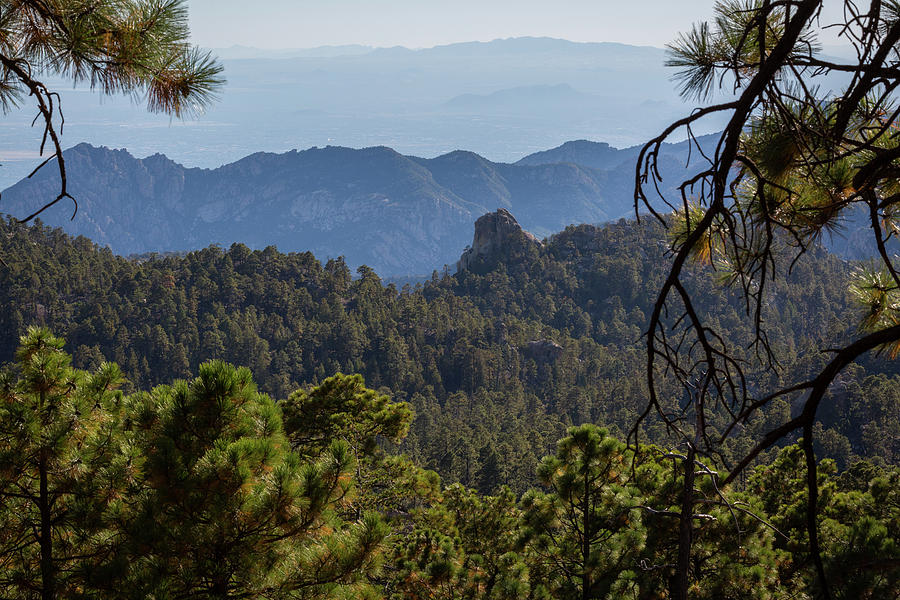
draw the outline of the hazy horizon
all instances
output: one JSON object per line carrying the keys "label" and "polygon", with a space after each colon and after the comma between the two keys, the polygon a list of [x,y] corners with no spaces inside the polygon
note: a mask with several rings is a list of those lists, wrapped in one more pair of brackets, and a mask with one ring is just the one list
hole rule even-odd
{"label": "hazy horizon", "polygon": [[[617,0],[558,0],[552,3],[535,0],[512,2],[461,0],[451,3],[422,0],[333,0],[327,1],[267,0],[248,11],[246,4],[235,0],[187,0],[193,41],[205,48],[225,48],[236,45],[275,50],[356,44],[380,47],[404,46],[410,48],[425,48],[447,44],[521,37],[551,37],[578,42],[612,42],[643,46],[663,47],[694,24],[712,17],[714,3],[710,0],[641,0],[624,3]],[[842,16],[840,2],[825,0],[822,14],[823,22],[830,22]],[[824,44],[833,44],[837,39],[821,39]]]}
{"label": "hazy horizon", "polygon": [[[559,0],[553,3],[524,0],[515,3],[462,0],[452,3],[417,0],[340,0],[322,1],[269,0],[255,5],[248,12],[246,4],[235,0],[188,0],[193,41],[201,46],[221,48],[238,45],[270,50],[356,44],[383,47],[401,46],[419,48],[473,41],[487,41],[511,37],[554,37],[579,42],[609,41],[637,45],[662,46],[697,21],[709,18],[713,9],[710,0],[683,0],[679,2],[652,0],[624,3],[614,0]],[[649,11],[655,18],[646,19]]]}
{"label": "hazy horizon", "polygon": [[567,42],[578,44],[598,44],[643,47],[659,49],[664,49],[665,44],[632,44],[623,42],[606,40],[582,41],[547,35],[524,35],[520,36],[503,36],[490,39],[468,39],[422,46],[411,46],[402,44],[384,45],[377,45],[358,43],[338,43],[313,45],[268,47],[236,43],[225,46],[201,46],[210,51],[234,48],[240,48],[255,49],[268,52],[275,52],[324,49],[329,48],[354,48],[382,49],[403,48],[414,51],[426,50],[449,46],[472,44],[487,44],[493,42],[528,39],[541,40],[551,40]]}
{"label": "hazy horizon", "polygon": [[[553,4],[526,0],[515,3],[462,0],[452,4],[421,0],[333,0],[329,2],[266,0],[249,8],[235,0],[187,0],[193,43],[218,50],[226,66],[227,83],[220,101],[198,120],[180,121],[149,114],[129,98],[88,93],[65,82],[52,85],[61,93],[66,112],[65,148],[83,142],[125,148],[140,156],[160,152],[186,165],[213,167],[257,151],[279,152],[331,144],[356,148],[383,144],[406,154],[428,157],[456,149],[470,150],[495,161],[507,161],[575,139],[591,139],[622,148],[645,140],[668,120],[692,108],[678,97],[661,49],[696,22],[710,18],[714,4],[709,0],[660,1],[561,0]],[[537,52],[523,59],[488,57],[480,64],[470,64],[465,57],[419,60],[428,53],[377,57],[365,49],[404,47],[414,50],[524,38],[561,40],[578,44],[614,44],[645,49],[620,62],[613,52],[593,51],[549,58]],[[34,109],[27,102],[7,116],[0,131],[0,190],[36,166],[41,131],[28,128]],[[243,67],[242,58],[292,58],[297,54],[310,60]],[[564,84],[571,87],[552,96],[527,91]],[[355,54],[355,62],[337,56]],[[826,3],[825,20],[833,9]]]}
{"label": "hazy horizon", "polygon": [[[543,36],[425,51],[359,51],[343,57],[344,52],[307,52],[302,60],[265,60],[293,54],[289,51],[238,50],[222,53],[228,82],[216,103],[198,120],[180,121],[149,113],[126,97],[104,97],[63,81],[47,82],[60,93],[66,113],[65,148],[83,141],[128,150],[140,157],[159,152],[187,166],[214,167],[258,151],[280,152],[314,146],[338,145],[354,148],[383,145],[411,155],[431,157],[458,149],[470,150],[494,161],[511,161],[574,139],[589,139],[623,147],[641,143],[690,107],[677,98],[661,49],[619,44],[585,44]],[[29,109],[11,112],[0,130],[0,189],[15,182],[37,164],[40,131],[27,127],[34,115]],[[228,60],[232,58],[264,57],[256,60]]]}

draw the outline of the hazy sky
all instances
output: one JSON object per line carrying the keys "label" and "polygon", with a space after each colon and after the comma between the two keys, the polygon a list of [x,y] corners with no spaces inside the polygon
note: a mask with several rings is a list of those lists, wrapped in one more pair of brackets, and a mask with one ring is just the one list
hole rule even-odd
{"label": "hazy sky", "polygon": [[268,48],[296,48],[353,43],[380,46],[428,47],[447,43],[521,36],[547,36],[579,41],[613,41],[631,44],[661,46],[672,40],[678,32],[689,28],[693,22],[709,17],[713,0],[334,0],[259,0],[249,3],[244,0],[188,0],[195,43],[208,47],[227,47],[235,44]]}

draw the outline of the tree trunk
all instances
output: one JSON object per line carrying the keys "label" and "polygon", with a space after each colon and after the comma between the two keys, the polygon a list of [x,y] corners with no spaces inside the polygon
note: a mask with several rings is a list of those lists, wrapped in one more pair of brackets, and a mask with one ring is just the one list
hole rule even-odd
{"label": "tree trunk", "polygon": [[696,451],[694,445],[689,445],[687,456],[684,462],[684,482],[681,506],[677,568],[670,594],[673,600],[688,600],[687,592],[690,580],[689,574],[692,539],[692,522],[694,503],[694,487],[695,471],[694,464]]}
{"label": "tree trunk", "polygon": [[56,600],[56,585],[53,558],[53,547],[51,511],[48,484],[47,461],[46,450],[42,449],[39,458],[39,474],[40,484],[38,504],[39,504],[40,522],[39,538],[40,546],[40,562],[42,583],[41,588],[41,600]]}
{"label": "tree trunk", "polygon": [[582,600],[589,600],[591,597],[591,575],[588,569],[590,562],[590,545],[592,532],[590,495],[589,480],[589,470],[586,464],[583,475],[584,479],[583,502],[584,526],[582,545]]}

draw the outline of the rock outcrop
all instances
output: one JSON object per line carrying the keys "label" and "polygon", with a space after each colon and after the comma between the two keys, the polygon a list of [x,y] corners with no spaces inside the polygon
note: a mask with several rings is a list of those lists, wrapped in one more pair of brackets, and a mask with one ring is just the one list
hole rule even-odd
{"label": "rock outcrop", "polygon": [[513,245],[520,244],[532,244],[540,246],[541,242],[537,237],[523,229],[512,214],[508,210],[501,208],[495,212],[482,215],[475,223],[475,231],[472,245],[465,250],[457,264],[457,271],[469,269],[475,264],[485,259],[496,255]]}

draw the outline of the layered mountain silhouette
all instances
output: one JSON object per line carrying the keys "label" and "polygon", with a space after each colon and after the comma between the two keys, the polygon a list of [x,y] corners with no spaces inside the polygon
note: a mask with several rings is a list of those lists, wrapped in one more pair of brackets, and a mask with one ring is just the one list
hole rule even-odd
{"label": "layered mountain silhouette", "polygon": [[[367,264],[384,276],[426,274],[446,264],[454,264],[470,239],[472,227],[478,217],[501,207],[513,211],[524,228],[542,238],[571,224],[604,222],[633,214],[634,163],[638,148],[618,150],[605,144],[581,141],[523,158],[515,164],[495,163],[471,152],[455,151],[432,159],[404,156],[385,146],[360,149],[329,147],[280,154],[258,153],[215,169],[187,168],[158,153],[139,160],[126,151],[81,144],[65,151],[70,193],[78,200],[78,211],[72,221],[70,208],[59,204],[40,216],[46,223],[59,226],[74,235],[83,235],[122,254],[192,250],[214,244],[226,246],[238,241],[256,249],[272,245],[283,251],[311,251],[321,258],[344,256],[351,266]],[[22,217],[55,196],[60,182],[55,169],[49,164],[31,179],[21,181],[2,193],[0,211]],[[683,179],[686,143],[667,146],[662,163],[665,183],[673,185]]]}
{"label": "layered mountain silhouette", "polygon": [[[522,37],[481,42],[466,42],[419,49],[348,46],[271,50],[237,47],[213,50],[224,62],[226,83],[217,102],[198,120],[182,121],[151,113],[127,95],[106,96],[88,93],[89,84],[72,88],[66,79],[49,80],[66,115],[65,136],[71,145],[81,141],[128,149],[138,157],[163,152],[177,162],[211,168],[240,159],[252,149],[282,152],[291,148],[332,145],[360,148],[384,144],[406,154],[431,157],[458,148],[469,148],[496,161],[513,162],[525,154],[581,137],[606,141],[620,148],[643,142],[692,110],[694,105],[679,96],[663,49],[612,43],[579,43],[559,39]],[[0,136],[0,189],[11,186],[39,163],[33,155],[39,142],[24,135],[34,116],[29,108],[4,115],[4,124],[18,134]],[[706,116],[696,133],[709,133],[726,127],[727,116]]]}

